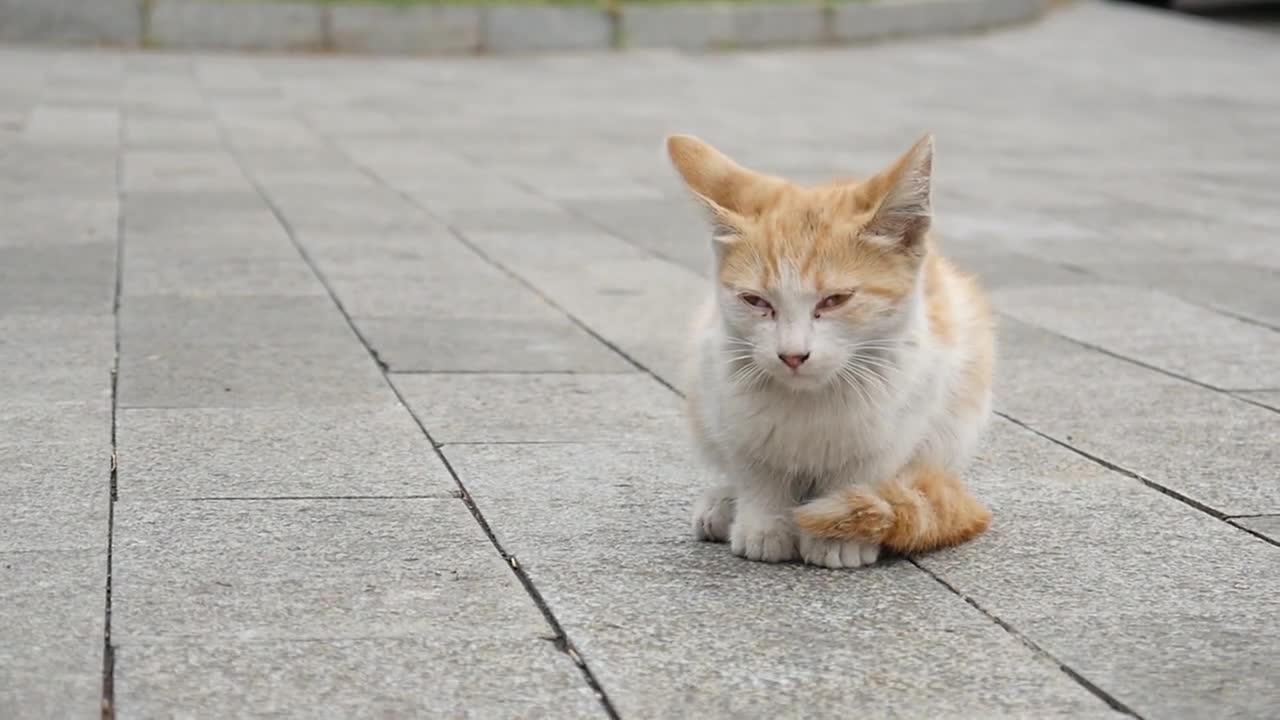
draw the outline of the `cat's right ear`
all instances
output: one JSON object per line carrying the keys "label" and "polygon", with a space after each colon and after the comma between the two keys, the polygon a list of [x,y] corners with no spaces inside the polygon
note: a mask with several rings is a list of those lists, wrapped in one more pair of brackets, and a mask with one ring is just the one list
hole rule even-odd
{"label": "cat's right ear", "polygon": [[686,135],[670,135],[666,141],[667,151],[672,163],[693,195],[707,211],[717,248],[740,237],[745,222],[741,214],[741,199],[744,188],[751,181],[752,173],[738,165],[728,157],[700,139]]}

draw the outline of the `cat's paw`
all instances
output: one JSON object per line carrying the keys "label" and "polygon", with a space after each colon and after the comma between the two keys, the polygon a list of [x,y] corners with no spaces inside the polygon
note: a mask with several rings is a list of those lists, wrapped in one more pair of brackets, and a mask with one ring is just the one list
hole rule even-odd
{"label": "cat's paw", "polygon": [[799,538],[800,557],[808,564],[834,569],[859,567],[874,564],[879,556],[879,545],[855,541],[837,540],[816,537],[802,532]]}
{"label": "cat's paw", "polygon": [[786,518],[759,514],[740,512],[733,521],[730,532],[731,551],[736,555],[752,560],[775,563],[796,559],[796,538],[794,529]]}
{"label": "cat's paw", "polygon": [[693,515],[693,531],[696,539],[711,542],[724,542],[728,540],[734,516],[735,494],[732,488],[727,486],[716,486],[705,491],[699,498],[695,505]]}

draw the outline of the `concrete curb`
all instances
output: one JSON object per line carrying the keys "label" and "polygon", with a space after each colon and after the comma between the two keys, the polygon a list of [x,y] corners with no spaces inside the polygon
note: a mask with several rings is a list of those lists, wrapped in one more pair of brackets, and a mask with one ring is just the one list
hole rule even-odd
{"label": "concrete curb", "polygon": [[728,2],[617,5],[611,9],[589,6],[503,5],[382,5],[365,2],[333,3],[299,0],[0,0],[0,41],[65,45],[88,44],[199,50],[306,51],[328,50],[362,54],[501,54],[619,49],[628,47],[667,48],[696,51],[859,42],[887,37],[967,32],[1034,20],[1048,9],[1050,0],[818,0],[812,3]]}

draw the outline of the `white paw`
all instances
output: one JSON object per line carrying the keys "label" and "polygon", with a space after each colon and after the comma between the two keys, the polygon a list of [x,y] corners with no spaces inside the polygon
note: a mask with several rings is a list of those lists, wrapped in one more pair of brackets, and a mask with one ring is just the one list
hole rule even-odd
{"label": "white paw", "polygon": [[879,554],[879,545],[851,541],[831,540],[812,536],[801,532],[799,540],[800,554],[805,563],[835,569],[866,566],[875,563]]}
{"label": "white paw", "polygon": [[750,513],[739,512],[732,524],[730,532],[731,551],[736,555],[752,560],[774,563],[790,561],[796,557],[796,533],[787,518]]}
{"label": "white paw", "polygon": [[699,498],[695,505],[693,515],[693,530],[695,538],[702,541],[717,542],[724,542],[729,539],[730,529],[734,516],[735,495],[732,488],[725,486],[716,486],[705,491]]}

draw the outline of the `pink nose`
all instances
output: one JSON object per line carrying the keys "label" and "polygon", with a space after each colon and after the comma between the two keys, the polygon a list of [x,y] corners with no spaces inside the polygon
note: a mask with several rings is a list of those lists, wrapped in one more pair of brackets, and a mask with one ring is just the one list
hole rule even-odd
{"label": "pink nose", "polygon": [[809,353],[799,354],[784,354],[780,353],[778,356],[781,361],[790,368],[794,370],[804,363],[808,359],[810,355]]}

